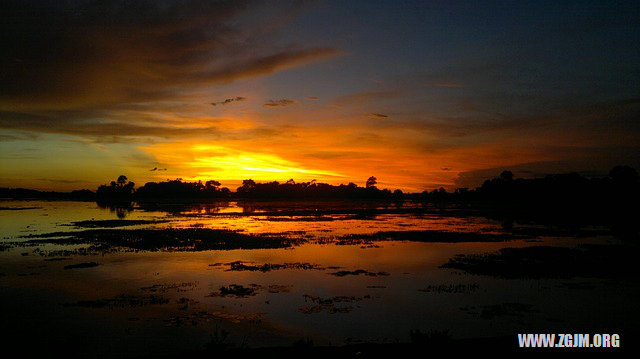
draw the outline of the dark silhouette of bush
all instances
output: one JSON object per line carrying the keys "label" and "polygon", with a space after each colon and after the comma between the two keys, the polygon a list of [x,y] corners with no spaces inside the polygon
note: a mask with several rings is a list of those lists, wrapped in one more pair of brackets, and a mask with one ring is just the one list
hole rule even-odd
{"label": "dark silhouette of bush", "polygon": [[638,173],[635,169],[628,166],[616,166],[609,171],[609,176],[613,181],[617,185],[627,186],[634,185],[638,185],[639,177]]}
{"label": "dark silhouette of bush", "polygon": [[291,179],[282,184],[276,181],[263,183],[257,183],[251,179],[243,181],[242,186],[238,187],[235,194],[240,198],[255,199],[271,199],[275,200],[282,199],[387,199],[394,196],[389,189],[379,190],[374,186],[370,186],[365,188],[359,187],[353,183],[336,185],[332,185],[324,183],[318,183],[314,180],[309,182],[303,182],[297,183]]}
{"label": "dark silhouette of bush", "polygon": [[9,199],[34,199],[57,200],[93,201],[97,198],[94,192],[87,189],[79,190],[68,192],[41,191],[32,189],[16,188],[0,188],[0,198]]}
{"label": "dark silhouette of bush", "polygon": [[276,181],[262,183],[258,183],[251,179],[243,180],[242,186],[238,187],[235,194],[225,187],[220,187],[220,182],[214,180],[193,182],[182,181],[182,179],[168,180],[164,182],[149,182],[136,190],[132,182],[127,182],[126,176],[121,176],[118,181],[114,181],[109,185],[101,185],[98,190],[98,198],[103,202],[128,200],[143,201],[169,200],[174,201],[195,201],[205,199],[227,199],[235,197],[241,199],[267,199],[271,200],[292,199],[392,199],[403,199],[403,192],[398,190],[394,195],[389,189],[381,190],[374,186],[363,188],[353,183],[337,185],[316,182],[315,180],[297,183],[292,179],[282,183]]}
{"label": "dark silhouette of bush", "polygon": [[509,181],[513,179],[514,177],[514,175],[512,171],[511,171],[505,170],[507,171],[503,171],[500,175],[500,179],[501,179],[504,181]]}
{"label": "dark silhouette of bush", "polygon": [[182,179],[177,179],[173,180],[168,180],[164,182],[148,182],[137,190],[134,197],[139,200],[186,200],[209,199],[228,198],[230,195],[230,191],[227,187],[220,188],[220,182],[214,180],[206,181],[203,185],[202,181],[194,182],[183,182]]}
{"label": "dark silhouette of bush", "polygon": [[426,201],[454,201],[467,204],[476,209],[481,209],[483,213],[509,223],[515,219],[522,219],[549,222],[578,227],[587,224],[604,224],[626,233],[636,233],[631,224],[637,221],[638,214],[637,205],[640,200],[640,181],[636,170],[628,166],[616,166],[610,172],[608,177],[596,178],[588,178],[576,173],[556,174],[538,178],[529,179],[515,178],[510,171],[505,171],[498,177],[485,181],[482,186],[474,190],[462,190],[447,194],[439,192],[423,193],[422,199]]}
{"label": "dark silhouette of bush", "polygon": [[367,179],[365,187],[368,188],[375,187],[377,183],[377,178],[373,176],[372,176]]}
{"label": "dark silhouette of bush", "polygon": [[127,200],[131,199],[132,196],[135,191],[135,183],[127,180],[129,179],[125,176],[120,174],[116,181],[111,181],[110,185],[102,185],[97,189],[96,194],[99,200],[116,201]]}

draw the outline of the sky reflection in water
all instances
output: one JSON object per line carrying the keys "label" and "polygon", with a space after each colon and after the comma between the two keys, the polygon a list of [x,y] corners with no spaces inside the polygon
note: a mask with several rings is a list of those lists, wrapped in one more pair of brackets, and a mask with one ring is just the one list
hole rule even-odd
{"label": "sky reflection in water", "polygon": [[[454,232],[503,233],[502,223],[481,217],[440,215],[436,213],[390,213],[358,217],[349,212],[313,215],[307,212],[316,205],[258,203],[251,211],[236,202],[219,207],[201,207],[169,212],[136,208],[127,213],[126,220],[165,221],[156,223],[122,227],[117,229],[156,228],[197,228],[228,229],[257,234],[277,233],[309,240],[304,243],[281,249],[225,250],[190,252],[154,251],[93,253],[88,255],[52,250],[74,250],[88,245],[59,245],[13,246],[0,252],[0,283],[4,325],[17,326],[46,342],[72,346],[82,353],[109,355],[144,353],[168,353],[189,349],[200,350],[216,331],[228,330],[228,344],[252,346],[288,345],[301,338],[312,338],[315,344],[340,345],[360,341],[407,342],[410,330],[448,330],[455,338],[504,335],[525,331],[589,332],[589,328],[618,329],[639,313],[627,307],[630,297],[637,297],[638,285],[620,280],[574,278],[568,279],[505,280],[438,268],[456,254],[492,252],[501,248],[540,245],[574,246],[581,243],[615,243],[612,237],[600,235],[581,237],[543,237],[496,242],[430,243],[402,241],[378,241],[341,245],[329,240],[352,234],[370,234],[382,231],[433,230]],[[33,208],[0,211],[3,243],[26,241],[21,236],[51,232],[86,230],[69,225],[75,221],[117,219],[116,213],[87,202],[1,202],[0,208]],[[257,270],[232,271],[230,263],[240,261],[247,267]],[[73,265],[94,262],[99,265],[88,268],[68,268]],[[105,335],[114,338],[106,348],[102,339]],[[244,289],[234,296],[233,288]],[[334,203],[329,208],[342,208]]]}

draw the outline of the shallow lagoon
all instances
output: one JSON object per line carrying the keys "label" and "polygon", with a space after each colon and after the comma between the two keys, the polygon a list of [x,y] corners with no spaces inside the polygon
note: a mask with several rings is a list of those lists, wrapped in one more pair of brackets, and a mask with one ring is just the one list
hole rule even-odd
{"label": "shallow lagoon", "polygon": [[[87,356],[153,355],[202,350],[206,347],[240,347],[289,346],[302,339],[317,345],[342,345],[363,342],[390,343],[410,341],[410,331],[447,331],[454,338],[492,337],[537,332],[582,333],[615,333],[634,329],[640,313],[633,304],[640,300],[638,279],[628,276],[567,276],[532,278],[510,278],[474,274],[441,266],[458,254],[469,255],[494,252],[506,247],[552,246],[575,247],[586,244],[616,244],[620,242],[603,228],[584,228],[572,235],[556,228],[521,224],[507,225],[469,212],[410,203],[297,202],[215,203],[190,206],[133,206],[126,208],[102,208],[91,202],[4,201],[0,203],[0,294],[4,331],[10,333],[4,346],[21,345],[27,337],[44,346],[54,346]],[[170,246],[121,246],[108,241],[120,232],[127,241],[149,244],[161,235],[176,233],[176,238],[205,234],[215,237],[237,233],[243,236],[232,241],[251,240],[250,250],[230,244],[213,250],[198,250],[198,245]]]}

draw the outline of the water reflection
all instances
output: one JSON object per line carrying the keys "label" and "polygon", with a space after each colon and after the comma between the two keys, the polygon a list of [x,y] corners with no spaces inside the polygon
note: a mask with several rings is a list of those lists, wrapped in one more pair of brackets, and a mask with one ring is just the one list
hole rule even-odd
{"label": "water reflection", "polygon": [[132,202],[105,202],[97,201],[96,203],[100,209],[108,209],[112,213],[113,213],[120,219],[124,219],[132,212],[134,207]]}
{"label": "water reflection", "polygon": [[[38,341],[48,345],[74,345],[83,356],[102,356],[171,354],[187,350],[201,350],[208,345],[287,346],[308,338],[316,345],[338,345],[359,342],[405,342],[434,333],[445,333],[453,338],[508,335],[520,332],[588,331],[591,327],[622,329],[634,326],[640,314],[625,304],[640,299],[638,281],[624,277],[505,279],[491,275],[480,276],[440,267],[454,257],[468,261],[475,255],[500,251],[504,247],[522,248],[533,246],[575,247],[580,245],[620,243],[604,228],[581,228],[579,232],[568,232],[552,227],[489,219],[450,207],[439,208],[412,203],[375,203],[217,202],[187,205],[132,203],[122,206],[105,206],[82,202],[4,202],[0,207],[21,207],[25,210],[0,211],[2,234],[0,277],[2,329],[27,328]],[[210,243],[234,244],[211,251]],[[274,238],[292,245],[268,246]],[[81,343],[70,340],[82,337]]]}

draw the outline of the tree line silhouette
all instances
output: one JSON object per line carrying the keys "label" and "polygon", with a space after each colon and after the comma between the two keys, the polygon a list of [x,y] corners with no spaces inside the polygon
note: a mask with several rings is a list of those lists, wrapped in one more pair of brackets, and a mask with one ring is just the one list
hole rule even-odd
{"label": "tree line silhouette", "polygon": [[214,180],[207,181],[203,184],[201,181],[195,182],[183,182],[182,179],[169,180],[162,182],[149,182],[136,190],[135,183],[128,180],[127,176],[121,175],[116,181],[112,181],[109,185],[102,185],[97,189],[96,194],[97,199],[101,201],[114,200],[151,200],[160,199],[189,200],[219,198],[229,198],[231,191],[227,188],[220,188],[221,183]]}
{"label": "tree line silhouette", "polygon": [[69,192],[47,192],[18,188],[0,188],[0,198],[28,199],[32,198],[53,199],[96,200],[102,203],[136,201],[185,201],[245,199],[276,200],[286,199],[297,200],[343,199],[348,200],[410,200],[440,203],[455,202],[481,207],[494,207],[515,212],[537,211],[554,212],[568,209],[581,212],[589,211],[598,212],[630,207],[635,215],[640,197],[640,178],[636,170],[628,166],[617,166],[610,170],[608,177],[588,178],[576,173],[558,174],[532,179],[516,178],[511,171],[504,171],[498,177],[487,180],[477,189],[458,188],[452,193],[443,188],[419,193],[404,193],[400,190],[378,189],[376,176],[368,178],[363,188],[353,183],[334,185],[314,181],[296,182],[292,179],[282,183],[276,181],[260,183],[248,178],[233,192],[215,180],[191,182],[179,179],[156,182],[149,182],[138,188],[123,174],[114,181],[100,186],[96,192],[81,190]]}
{"label": "tree line silhouette", "polygon": [[481,214],[501,220],[505,226],[510,226],[514,220],[553,224],[578,228],[587,224],[604,224],[615,230],[636,236],[638,232],[636,224],[640,216],[640,178],[636,170],[628,166],[616,166],[610,171],[608,176],[599,178],[588,178],[576,173],[556,174],[538,178],[526,179],[516,178],[511,171],[504,171],[498,177],[485,181],[482,186],[474,190],[458,189],[453,194],[440,190],[421,194],[424,201],[447,203],[455,202],[481,212]]}
{"label": "tree line silhouette", "polygon": [[367,181],[365,187],[359,187],[354,183],[335,185],[320,183],[314,180],[307,182],[296,182],[292,179],[282,183],[276,181],[260,183],[250,179],[244,180],[234,193],[226,187],[221,187],[221,183],[216,180],[192,182],[185,181],[181,179],[169,180],[162,182],[149,182],[136,190],[134,183],[128,180],[126,176],[120,175],[116,181],[112,181],[109,185],[101,185],[96,192],[96,198],[101,201],[144,200],[185,200],[214,199],[269,199],[273,200],[284,199],[321,199],[325,198],[338,199],[383,199],[395,197],[402,193],[397,191],[393,193],[387,189],[380,189],[376,188],[377,180],[373,175]]}

